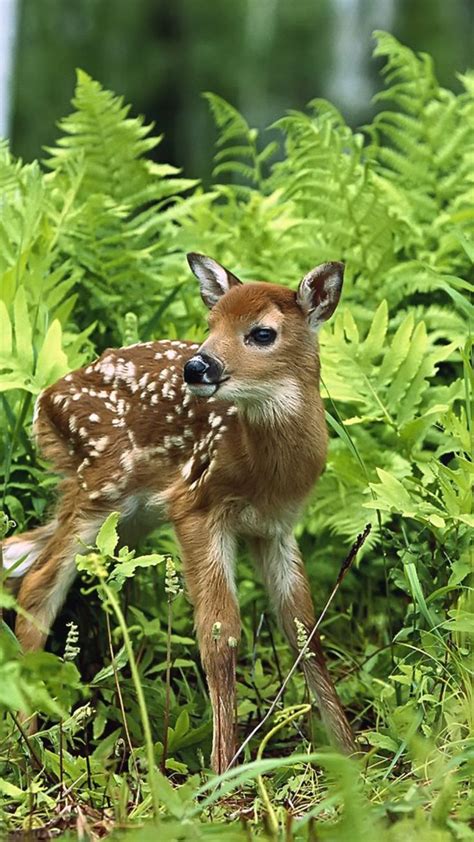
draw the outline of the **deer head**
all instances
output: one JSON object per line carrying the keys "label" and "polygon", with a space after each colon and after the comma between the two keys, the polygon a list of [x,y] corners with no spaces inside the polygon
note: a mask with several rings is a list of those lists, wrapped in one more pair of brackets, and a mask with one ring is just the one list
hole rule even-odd
{"label": "deer head", "polygon": [[291,398],[292,374],[303,366],[312,373],[316,356],[314,334],[336,309],[342,289],[344,267],[342,263],[334,262],[325,263],[313,269],[302,279],[296,292],[283,286],[270,283],[242,283],[235,275],[210,257],[193,253],[187,255],[190,267],[199,282],[202,298],[210,310],[209,317],[210,334],[184,368],[184,377],[190,391],[196,395],[208,397],[217,393],[220,399],[253,404],[267,401],[277,394],[285,394]]}

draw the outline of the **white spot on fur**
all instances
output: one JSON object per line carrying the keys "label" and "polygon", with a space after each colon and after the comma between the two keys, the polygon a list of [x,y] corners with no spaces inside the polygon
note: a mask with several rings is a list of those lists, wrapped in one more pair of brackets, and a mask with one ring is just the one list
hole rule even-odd
{"label": "white spot on fur", "polygon": [[192,457],[185,463],[185,464],[182,469],[181,473],[184,479],[188,479],[191,475],[194,464],[194,461]]}
{"label": "white spot on fur", "polygon": [[94,423],[100,422],[100,418],[98,414],[97,413],[93,413],[89,415],[89,420]]}
{"label": "white spot on fur", "polygon": [[115,500],[120,498],[122,495],[120,488],[114,483],[110,482],[102,486],[100,490],[109,500]]}
{"label": "white spot on fur", "polygon": [[124,470],[128,472],[132,472],[135,464],[135,457],[133,451],[127,451],[121,455],[120,459],[120,463]]}
{"label": "white spot on fur", "polygon": [[109,442],[109,436],[105,435],[97,439],[91,439],[90,442],[91,446],[99,453],[104,451],[107,446]]}
{"label": "white spot on fur", "polygon": [[115,375],[115,370],[116,372],[115,366],[111,363],[103,363],[98,367],[103,376],[104,382],[108,383],[112,381]]}
{"label": "white spot on fur", "polygon": [[165,398],[174,399],[176,396],[176,394],[172,387],[171,383],[167,381],[168,382],[165,382],[162,388],[162,394]]}

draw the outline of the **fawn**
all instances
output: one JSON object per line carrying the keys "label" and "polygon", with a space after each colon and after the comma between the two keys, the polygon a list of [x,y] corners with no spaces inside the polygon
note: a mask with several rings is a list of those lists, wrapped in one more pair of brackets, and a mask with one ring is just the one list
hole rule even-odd
{"label": "fawn", "polygon": [[[173,524],[181,549],[186,587],[194,607],[196,631],[213,711],[214,733],[211,763],[217,773],[225,770],[233,758],[235,746],[235,647],[240,637],[240,620],[234,581],[234,566],[237,538],[246,538],[268,590],[281,627],[296,651],[298,624],[311,631],[315,621],[308,580],[292,530],[307,496],[326,463],[327,433],[319,387],[319,357],[314,334],[339,304],[344,266],[336,261],[316,267],[303,278],[297,291],[271,283],[244,283],[210,257],[192,253],[187,258],[209,311],[209,337],[200,345],[177,341],[153,341],[104,352],[96,362],[69,374],[39,394],[33,427],[43,454],[63,476],[56,517],[47,524],[4,542],[4,565],[21,579],[17,602],[28,614],[18,615],[15,629],[24,652],[41,648],[75,576],[75,556],[82,542],[91,543],[108,512],[120,511],[121,541],[131,544],[165,518]],[[353,735],[327,669],[318,637],[311,641],[312,656],[302,664],[330,737],[346,752],[354,749]]]}

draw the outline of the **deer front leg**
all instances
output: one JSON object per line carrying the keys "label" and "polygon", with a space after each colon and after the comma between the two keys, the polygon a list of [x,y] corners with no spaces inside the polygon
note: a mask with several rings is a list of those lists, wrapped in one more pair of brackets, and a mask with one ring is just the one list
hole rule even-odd
{"label": "deer front leg", "polygon": [[[280,625],[295,652],[298,652],[298,624],[302,624],[307,634],[310,634],[315,624],[315,618],[309,583],[299,549],[294,536],[290,534],[276,537],[254,539],[253,548]],[[323,722],[333,743],[346,753],[350,753],[356,750],[352,731],[329,674],[318,633],[311,640],[308,651],[311,656],[304,659],[302,665],[309,686],[317,701]]]}
{"label": "deer front leg", "polygon": [[240,637],[240,619],[234,583],[235,539],[225,528],[223,524],[216,523],[210,516],[192,514],[175,523],[176,531],[183,552],[184,574],[188,592],[194,607],[196,631],[202,663],[206,674],[213,713],[213,744],[211,762],[213,770],[218,773],[224,772],[229,765],[235,752],[235,710],[236,680],[235,671],[236,647]]}

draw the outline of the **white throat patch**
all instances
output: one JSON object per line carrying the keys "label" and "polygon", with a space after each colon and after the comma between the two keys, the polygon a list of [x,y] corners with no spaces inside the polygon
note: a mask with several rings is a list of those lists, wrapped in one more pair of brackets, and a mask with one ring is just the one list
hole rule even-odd
{"label": "white throat patch", "polygon": [[249,422],[255,424],[265,424],[273,426],[280,424],[288,419],[288,417],[296,414],[302,410],[302,398],[300,388],[295,380],[288,378],[276,384],[259,385],[252,393],[246,396],[236,394],[235,401]]}

